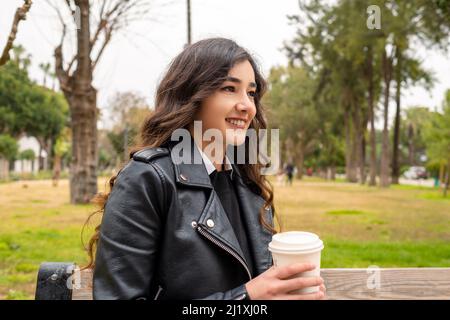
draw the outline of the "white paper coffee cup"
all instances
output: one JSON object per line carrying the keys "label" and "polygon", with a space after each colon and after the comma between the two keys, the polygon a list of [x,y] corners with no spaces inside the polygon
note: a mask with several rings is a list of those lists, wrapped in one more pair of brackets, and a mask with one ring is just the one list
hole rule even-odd
{"label": "white paper coffee cup", "polygon": [[[320,268],[321,252],[324,247],[323,242],[316,234],[308,232],[296,231],[290,231],[288,232],[284,232],[273,235],[272,240],[269,244],[269,249],[272,253],[273,261],[275,266],[282,266],[297,263],[311,263],[317,267],[313,270],[297,274],[290,278],[301,277],[316,277],[320,276]],[[317,292],[319,291],[319,286],[300,289],[294,291],[291,293],[307,294]]]}

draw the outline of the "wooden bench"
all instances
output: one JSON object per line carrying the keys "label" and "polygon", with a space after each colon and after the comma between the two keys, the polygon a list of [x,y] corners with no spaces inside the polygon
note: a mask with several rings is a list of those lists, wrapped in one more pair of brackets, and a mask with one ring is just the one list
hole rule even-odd
{"label": "wooden bench", "polygon": [[[327,290],[327,299],[332,300],[391,300],[395,299],[418,300],[434,299],[439,300],[450,300],[450,268],[370,268],[366,269],[321,269],[321,275],[324,279]],[[92,300],[92,270],[81,270],[73,263],[53,263],[42,263],[39,269],[35,300]]]}

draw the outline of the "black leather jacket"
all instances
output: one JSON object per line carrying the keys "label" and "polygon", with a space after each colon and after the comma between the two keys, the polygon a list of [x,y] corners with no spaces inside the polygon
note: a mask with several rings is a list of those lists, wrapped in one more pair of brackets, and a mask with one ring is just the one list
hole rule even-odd
{"label": "black leather jacket", "polygon": [[[101,226],[93,282],[93,295],[95,299],[248,299],[245,283],[270,268],[272,260],[267,244],[271,241],[271,233],[263,228],[259,220],[259,210],[264,204],[263,198],[257,194],[250,181],[244,178],[236,165],[232,164],[234,177],[237,181],[237,193],[248,232],[248,239],[255,271],[249,270],[236,236],[217,195],[212,186],[204,164],[175,164],[171,157],[173,143],[159,148],[148,148],[134,154],[132,159],[119,174],[106,205]],[[272,208],[264,210],[269,221],[273,227]],[[199,153],[192,140],[191,154]]]}

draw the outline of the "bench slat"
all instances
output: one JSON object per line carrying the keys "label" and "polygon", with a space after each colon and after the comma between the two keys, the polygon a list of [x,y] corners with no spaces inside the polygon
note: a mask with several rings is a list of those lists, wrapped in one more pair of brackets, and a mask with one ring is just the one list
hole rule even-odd
{"label": "bench slat", "polygon": [[[393,300],[397,299],[418,300],[423,299],[450,300],[450,268],[387,268],[385,269],[321,269],[321,275],[324,279],[327,290],[327,299],[332,300]],[[84,270],[78,273],[81,285],[78,290],[75,285],[72,295],[72,300],[92,300],[92,270]],[[74,275],[75,282],[77,278],[77,274]]]}
{"label": "bench slat", "polygon": [[450,299],[450,268],[390,268],[385,269],[321,269],[321,276],[324,278],[328,299],[339,300],[345,299],[370,300],[376,299],[381,300],[391,300],[400,299],[409,300],[434,299],[438,300],[445,299]]}
{"label": "bench slat", "polygon": [[86,269],[81,271],[78,269],[76,269],[79,275],[75,274],[74,281],[79,281],[79,286],[74,286],[74,288],[72,294],[72,300],[91,300],[93,299],[92,292],[92,275],[93,277],[92,269]]}

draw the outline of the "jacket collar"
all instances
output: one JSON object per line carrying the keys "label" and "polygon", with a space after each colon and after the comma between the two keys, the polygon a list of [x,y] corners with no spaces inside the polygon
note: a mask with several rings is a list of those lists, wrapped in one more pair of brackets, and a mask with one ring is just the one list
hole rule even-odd
{"label": "jacket collar", "polygon": [[[216,171],[216,169],[214,165],[207,155],[205,154],[197,144],[195,144],[202,158],[204,164],[207,171],[208,175],[211,175],[212,172]],[[229,159],[228,156],[225,155],[225,170],[231,170],[231,177],[233,177],[233,168]]]}
{"label": "jacket collar", "polygon": [[[235,179],[236,190],[241,209],[248,232],[249,245],[251,246],[257,274],[264,272],[270,266],[271,262],[270,253],[267,248],[268,244],[271,240],[272,234],[262,226],[259,217],[259,211],[264,204],[264,199],[252,191],[249,187],[247,181],[236,164],[231,163],[233,170]],[[211,192],[202,212],[198,219],[199,224],[207,225],[207,219],[213,219],[216,223],[215,227],[209,231],[223,242],[232,248],[244,259],[243,253],[236,236],[218,197],[216,196],[215,192]],[[192,137],[190,151],[192,159],[197,159],[197,161],[176,164],[173,160],[174,165],[176,178],[176,182],[186,186],[213,189],[207,170],[201,159],[201,155]],[[272,221],[272,214],[270,209],[264,212],[266,215],[266,221]],[[178,142],[174,142],[169,148],[172,159],[173,159],[172,149]]]}
{"label": "jacket collar", "polygon": [[[177,183],[184,185],[195,187],[200,187],[213,189],[209,175],[214,166],[209,159],[205,160],[200,149],[196,144],[191,135],[187,142],[188,146],[182,149],[180,143],[186,143],[184,142],[169,142],[167,146],[169,150],[174,166]],[[233,164],[227,156],[226,159],[226,169],[232,169],[232,179],[236,176],[242,177],[241,173],[238,167],[234,162]],[[188,160],[178,163],[174,159],[175,157]],[[190,152],[190,155],[185,155],[184,152]]]}

